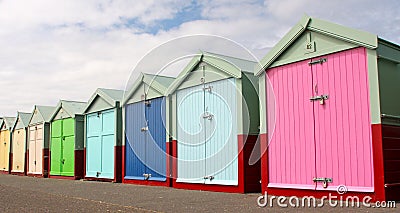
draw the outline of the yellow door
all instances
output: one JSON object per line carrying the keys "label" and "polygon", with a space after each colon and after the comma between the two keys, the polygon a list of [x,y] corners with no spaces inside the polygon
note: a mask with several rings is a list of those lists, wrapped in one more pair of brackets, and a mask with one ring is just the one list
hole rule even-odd
{"label": "yellow door", "polygon": [[25,160],[25,145],[26,137],[25,130],[23,129],[14,130],[13,135],[12,151],[13,155],[12,172],[24,172]]}
{"label": "yellow door", "polygon": [[10,131],[8,130],[4,130],[2,131],[1,132],[1,138],[0,151],[0,155],[2,160],[0,162],[0,170],[4,171],[8,171],[9,169],[9,159],[10,141]]}

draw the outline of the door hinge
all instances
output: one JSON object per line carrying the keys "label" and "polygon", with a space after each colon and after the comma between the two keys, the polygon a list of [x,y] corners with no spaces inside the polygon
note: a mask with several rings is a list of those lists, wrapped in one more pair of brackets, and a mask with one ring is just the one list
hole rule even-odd
{"label": "door hinge", "polygon": [[310,65],[319,64],[324,64],[322,63],[327,62],[327,59],[325,58],[321,58],[321,59],[314,61],[309,62],[308,64]]}
{"label": "door hinge", "polygon": [[146,181],[147,180],[151,177],[151,174],[148,174],[144,173],[143,175]]}
{"label": "door hinge", "polygon": [[211,93],[212,91],[213,86],[209,86],[204,88],[203,87],[203,91],[207,91]]}
{"label": "door hinge", "polygon": [[151,102],[152,101],[148,100],[144,102],[147,107],[150,107],[151,106]]}
{"label": "door hinge", "polygon": [[323,184],[323,188],[327,188],[328,187],[328,183],[332,183],[333,179],[332,181],[332,178],[320,178],[322,177],[318,178],[314,177],[313,180],[313,182],[318,183],[318,182],[322,182]]}
{"label": "door hinge", "polygon": [[315,101],[319,101],[322,106],[325,102],[325,100],[326,100],[330,97],[327,95],[322,95],[320,96],[314,96],[310,98],[311,103],[312,102]]}
{"label": "door hinge", "polygon": [[208,180],[212,181],[215,177],[213,176],[204,176],[203,179],[205,180],[209,179]]}

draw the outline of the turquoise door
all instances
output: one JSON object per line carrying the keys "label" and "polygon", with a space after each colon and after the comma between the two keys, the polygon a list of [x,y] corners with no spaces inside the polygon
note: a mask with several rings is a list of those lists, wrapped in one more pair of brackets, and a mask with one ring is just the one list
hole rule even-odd
{"label": "turquoise door", "polygon": [[200,183],[211,184],[234,185],[238,185],[238,159],[237,124],[236,119],[237,109],[236,90],[235,79],[231,78],[197,86],[179,90],[177,94],[177,106],[178,124],[177,131],[178,143],[177,147],[178,151],[178,182]]}
{"label": "turquoise door", "polygon": [[236,91],[235,79],[231,78],[232,79],[223,80],[210,83],[205,85],[205,88],[212,88],[205,91],[205,114],[210,117],[204,119],[206,135],[205,147],[206,165],[205,176],[209,178],[205,179],[206,184],[238,185],[238,161],[237,157],[238,153],[237,128]]}
{"label": "turquoise door", "polygon": [[100,112],[88,114],[86,118],[86,177],[92,177],[110,179],[114,179],[114,156],[115,134],[115,114],[114,109],[110,110]]}

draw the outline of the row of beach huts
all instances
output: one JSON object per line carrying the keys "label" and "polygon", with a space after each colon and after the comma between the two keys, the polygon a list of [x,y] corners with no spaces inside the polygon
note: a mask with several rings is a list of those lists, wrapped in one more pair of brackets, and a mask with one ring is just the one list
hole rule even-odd
{"label": "row of beach huts", "polygon": [[95,180],[172,187],[186,189],[242,193],[267,191],[271,195],[322,196],[336,192],[337,188],[345,186],[347,191],[343,196],[370,196],[375,200],[400,200],[400,73],[400,46],[370,33],[349,28],[325,21],[305,16],[267,54],[260,63],[209,52],[201,52],[192,59],[176,78],[142,73],[129,90],[97,89],[87,102],[61,100],[56,107],[35,105],[33,111],[28,113],[18,112],[16,116],[0,118],[0,170],[7,173],[41,177]]}

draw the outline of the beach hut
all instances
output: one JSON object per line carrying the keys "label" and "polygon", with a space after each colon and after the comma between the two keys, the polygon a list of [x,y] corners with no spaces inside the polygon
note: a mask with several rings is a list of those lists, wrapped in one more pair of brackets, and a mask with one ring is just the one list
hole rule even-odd
{"label": "beach hut", "polygon": [[84,117],[83,112],[86,106],[86,102],[67,101],[61,100],[55,109],[50,119],[51,123],[50,157],[50,178],[80,179],[84,177]]}
{"label": "beach hut", "polygon": [[10,154],[11,162],[11,174],[26,175],[26,165],[27,145],[28,133],[27,128],[31,117],[31,113],[18,112],[15,123],[12,130],[12,134],[11,155]]}
{"label": "beach hut", "polygon": [[119,90],[98,88],[91,97],[84,111],[85,115],[85,179],[94,180],[100,180],[120,182],[122,173],[121,169],[122,165],[122,113],[121,102],[125,91]]}
{"label": "beach hut", "polygon": [[249,162],[253,151],[259,151],[256,142],[258,136],[259,114],[259,107],[257,94],[258,86],[257,80],[253,74],[255,62],[217,54],[204,52],[196,55],[187,65],[169,88],[167,93],[171,98],[171,128],[173,148],[173,169],[174,175],[173,187],[187,189],[243,193],[260,191],[260,165],[255,157],[255,161]]}
{"label": "beach hut", "polygon": [[168,86],[173,82],[174,78],[141,73],[125,97],[123,107],[125,119],[124,120],[125,141],[124,156],[124,175],[123,182],[137,184],[170,186],[170,173],[169,158],[170,150],[169,135],[166,130],[169,118],[168,107],[168,99],[165,95]]}
{"label": "beach hut", "polygon": [[0,126],[0,171],[4,173],[9,173],[10,171],[10,150],[12,138],[12,128],[15,122],[16,118],[14,117],[4,117],[2,122]]}
{"label": "beach hut", "polygon": [[400,89],[400,46],[392,43],[370,33],[342,26],[325,21],[305,16],[297,25],[293,27],[261,61],[262,69],[258,69],[254,72],[259,78],[261,113],[261,126],[260,130],[263,154],[262,163],[262,188],[271,195],[326,196],[339,190],[348,192],[342,196],[369,196],[376,200],[385,200],[399,199],[400,181],[400,168],[397,164],[400,160],[400,102],[397,93]]}
{"label": "beach hut", "polygon": [[29,122],[28,130],[29,134],[28,141],[28,153],[27,160],[28,158],[27,167],[27,175],[30,176],[44,177],[48,177],[49,165],[49,153],[50,131],[50,120],[55,108],[51,106],[43,106],[35,105],[31,118]]}

